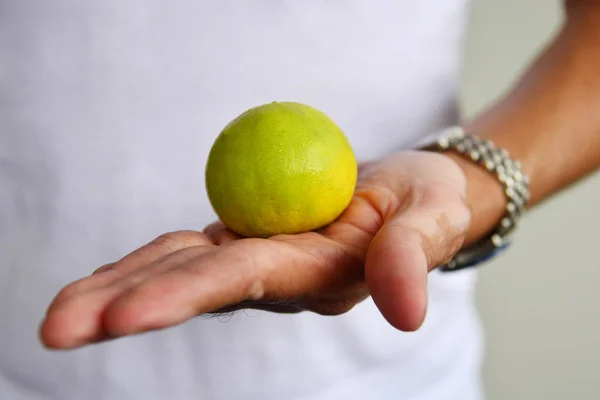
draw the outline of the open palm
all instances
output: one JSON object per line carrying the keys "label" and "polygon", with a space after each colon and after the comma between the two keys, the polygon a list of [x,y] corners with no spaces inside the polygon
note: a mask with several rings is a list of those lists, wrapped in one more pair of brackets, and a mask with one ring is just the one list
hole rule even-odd
{"label": "open palm", "polygon": [[278,312],[297,312],[306,310],[329,315],[342,314],[371,294],[385,318],[400,330],[416,330],[423,321],[427,302],[427,272],[446,262],[461,246],[470,218],[464,199],[466,183],[461,169],[450,159],[443,155],[425,152],[403,152],[361,167],[356,193],[350,205],[334,223],[318,231],[294,235],[279,235],[266,239],[240,238],[218,222],[207,227],[204,232],[184,231],[165,234],[116,262],[100,268],[93,274],[67,286],[54,298],[41,327],[41,339],[48,347],[71,348],[102,340],[176,325],[201,314],[247,308],[255,308]]}

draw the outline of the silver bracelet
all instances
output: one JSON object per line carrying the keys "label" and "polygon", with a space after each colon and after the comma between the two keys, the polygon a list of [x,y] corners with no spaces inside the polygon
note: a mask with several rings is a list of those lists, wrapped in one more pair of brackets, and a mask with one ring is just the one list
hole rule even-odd
{"label": "silver bracelet", "polygon": [[435,140],[435,148],[440,151],[453,151],[480,165],[495,176],[503,186],[507,201],[505,213],[501,220],[488,236],[475,244],[458,252],[448,264],[439,268],[443,271],[453,271],[476,265],[491,258],[510,244],[512,234],[525,210],[530,197],[529,188],[529,177],[523,173],[519,161],[511,159],[507,150],[502,148],[498,148],[491,142],[466,133],[462,127],[453,127],[446,130]]}

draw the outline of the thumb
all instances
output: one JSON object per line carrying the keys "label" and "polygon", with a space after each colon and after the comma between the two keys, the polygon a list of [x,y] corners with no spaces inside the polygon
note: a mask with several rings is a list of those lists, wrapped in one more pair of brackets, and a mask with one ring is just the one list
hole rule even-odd
{"label": "thumb", "polygon": [[[374,237],[367,252],[365,268],[365,279],[373,300],[388,322],[399,330],[406,331],[414,331],[420,328],[425,318],[428,300],[427,289],[428,272],[435,267],[445,264],[459,250],[462,245],[469,218],[469,212],[460,213],[463,217],[453,221],[440,208],[421,203],[399,211],[387,221]],[[461,205],[465,211],[467,206]]]}

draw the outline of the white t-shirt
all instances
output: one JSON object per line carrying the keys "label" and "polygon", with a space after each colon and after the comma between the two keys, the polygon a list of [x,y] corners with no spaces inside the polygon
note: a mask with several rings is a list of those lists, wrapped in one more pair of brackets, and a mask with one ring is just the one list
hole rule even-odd
{"label": "white t-shirt", "polygon": [[0,356],[0,400],[165,400],[329,400],[334,399],[479,400],[480,332],[473,301],[474,273],[430,274],[430,311],[421,331],[403,334],[389,326],[369,299],[341,317],[326,317],[308,313],[287,316],[249,310],[223,318],[199,318],[174,328],[67,352],[44,351],[37,338],[37,327],[50,300],[62,286],[123,255],[166,231],[198,229],[215,219],[204,190],[203,171],[209,147],[225,124],[247,108],[275,100],[301,101],[325,111],[345,130],[360,160],[375,159],[397,149],[408,148],[426,134],[457,121],[457,89],[467,0],[168,0],[23,0],[0,2]]}

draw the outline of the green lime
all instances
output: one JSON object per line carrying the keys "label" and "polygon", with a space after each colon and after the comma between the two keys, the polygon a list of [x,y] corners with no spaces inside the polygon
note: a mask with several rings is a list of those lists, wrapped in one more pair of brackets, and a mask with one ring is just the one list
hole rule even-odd
{"label": "green lime", "polygon": [[267,237],[277,234],[291,234],[311,231],[330,224],[341,214],[351,201],[357,180],[357,163],[349,141],[340,128],[324,113],[310,106],[293,102],[275,102],[252,108],[231,121],[221,132],[212,146],[206,166],[206,187],[209,199],[220,220],[233,231],[245,237]]}

